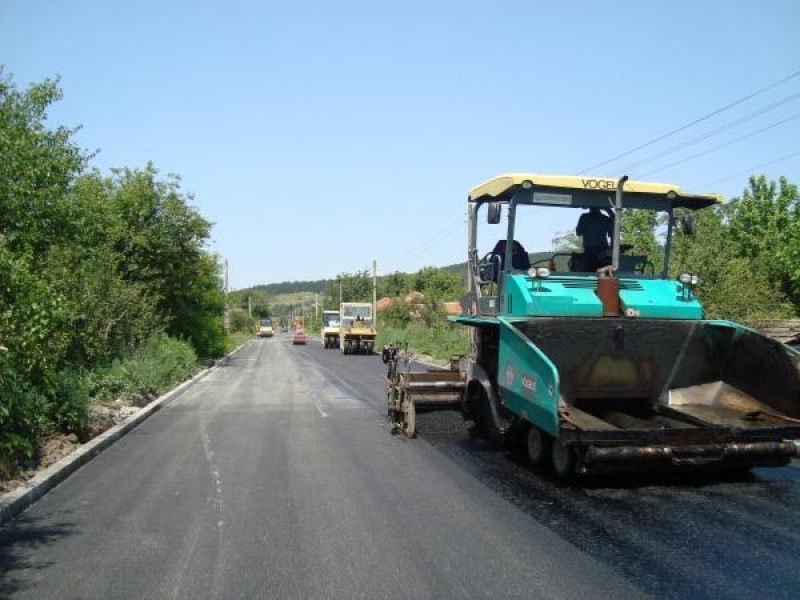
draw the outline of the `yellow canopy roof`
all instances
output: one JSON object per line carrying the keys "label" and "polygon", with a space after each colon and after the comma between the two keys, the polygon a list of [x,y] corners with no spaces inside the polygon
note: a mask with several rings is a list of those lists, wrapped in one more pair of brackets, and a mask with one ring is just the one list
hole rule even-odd
{"label": "yellow canopy roof", "polygon": [[[532,192],[532,202],[537,204],[579,206],[605,203],[610,194],[616,194],[617,179],[586,176],[541,175],[530,173],[512,173],[499,175],[472,188],[469,193],[469,201],[509,201],[516,191],[521,187]],[[714,194],[691,194],[681,191],[680,187],[673,184],[655,183],[627,180],[623,186],[624,204],[628,204],[627,199],[636,199],[634,204],[643,208],[652,203],[652,208],[656,208],[669,204],[673,206],[694,209],[704,208],[722,202],[721,196]]]}

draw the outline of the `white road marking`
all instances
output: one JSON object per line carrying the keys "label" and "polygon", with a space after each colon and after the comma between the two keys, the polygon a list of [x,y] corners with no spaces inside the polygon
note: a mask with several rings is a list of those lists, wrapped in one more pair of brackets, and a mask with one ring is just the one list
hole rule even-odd
{"label": "white road marking", "polygon": [[214,503],[216,507],[218,516],[217,528],[221,529],[224,523],[221,518],[223,501],[222,494],[222,484],[219,470],[214,460],[214,453],[211,446],[211,440],[210,435],[207,431],[203,431],[202,436],[204,452],[208,463],[210,472],[215,484],[215,494]]}

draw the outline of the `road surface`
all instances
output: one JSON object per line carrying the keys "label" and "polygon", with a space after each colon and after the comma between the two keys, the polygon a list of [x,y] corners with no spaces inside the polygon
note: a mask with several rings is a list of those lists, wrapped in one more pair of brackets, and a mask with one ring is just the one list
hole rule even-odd
{"label": "road surface", "polygon": [[411,441],[392,435],[386,427],[382,363],[378,356],[345,356],[312,340],[307,346],[292,346],[288,334],[254,341],[0,530],[0,595],[24,598],[106,597],[129,598],[457,598],[793,598],[800,589],[800,470],[794,465],[731,480],[649,477],[594,480],[583,486],[565,486],[532,469],[511,452],[494,449],[472,434],[471,425],[452,413],[419,416],[420,438]]}
{"label": "road surface", "polygon": [[[608,566],[578,550],[546,526],[535,521],[466,472],[453,468],[450,460],[430,445],[392,437],[386,428],[380,360],[374,356],[346,357],[315,342],[293,347],[287,335],[255,341],[66,480],[19,517],[0,529],[1,595],[24,598],[340,598],[589,597],[638,597],[641,592]],[[335,360],[352,362],[339,375],[329,367]],[[363,374],[364,384],[355,388],[346,381],[355,373]],[[366,390],[379,392],[378,398],[364,396]]]}

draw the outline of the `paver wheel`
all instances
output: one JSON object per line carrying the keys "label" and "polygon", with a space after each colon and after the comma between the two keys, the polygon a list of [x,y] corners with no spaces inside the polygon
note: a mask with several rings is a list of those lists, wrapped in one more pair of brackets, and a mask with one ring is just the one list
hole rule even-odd
{"label": "paver wheel", "polygon": [[493,419],[490,405],[490,401],[483,387],[479,385],[473,388],[468,399],[469,407],[469,411],[479,429],[490,443],[494,446],[499,448],[504,446],[507,440],[506,436],[496,426]]}
{"label": "paver wheel", "polygon": [[553,442],[552,437],[534,425],[530,425],[525,438],[525,447],[528,458],[532,465],[537,466],[544,464],[551,455]]}
{"label": "paver wheel", "polygon": [[401,430],[406,438],[411,438],[417,435],[417,410],[414,406],[414,402],[410,400],[406,399],[401,406],[402,406],[403,416],[403,425]]}
{"label": "paver wheel", "polygon": [[573,475],[576,459],[575,450],[568,446],[560,439],[553,440],[551,453],[553,469],[557,476],[563,479],[568,479]]}
{"label": "paver wheel", "polygon": [[407,395],[403,394],[401,402],[401,410],[402,420],[400,430],[407,438],[414,438],[416,431],[416,416],[414,402],[408,399]]}

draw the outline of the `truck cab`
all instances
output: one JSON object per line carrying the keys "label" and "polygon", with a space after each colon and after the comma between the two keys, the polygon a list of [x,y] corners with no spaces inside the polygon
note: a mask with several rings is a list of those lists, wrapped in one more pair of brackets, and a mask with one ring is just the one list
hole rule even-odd
{"label": "truck cab", "polygon": [[340,346],[343,354],[354,354],[363,353],[370,354],[374,351],[375,339],[377,334],[374,321],[373,305],[369,303],[343,302],[340,306]]}
{"label": "truck cab", "polygon": [[322,314],[321,329],[321,336],[324,348],[338,348],[340,344],[340,312],[336,310],[323,310]]}
{"label": "truck cab", "polygon": [[274,333],[273,324],[271,318],[261,318],[256,321],[256,336],[261,337],[268,338],[273,337]]}

